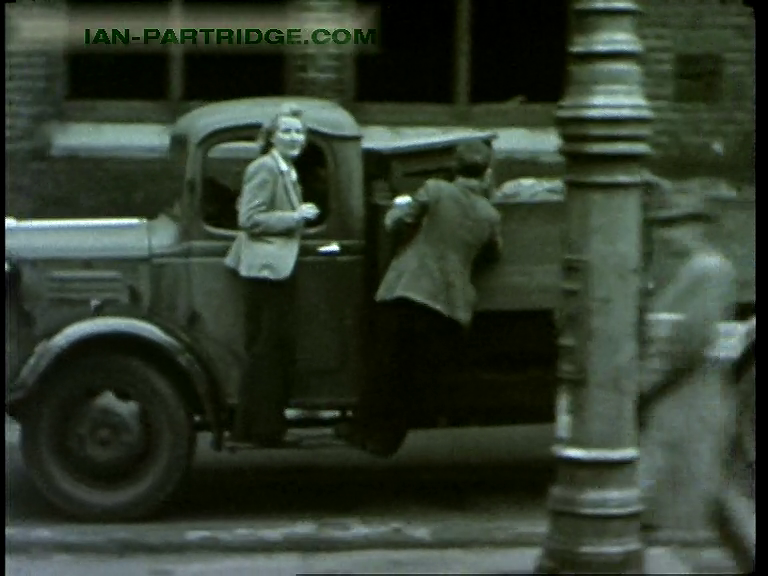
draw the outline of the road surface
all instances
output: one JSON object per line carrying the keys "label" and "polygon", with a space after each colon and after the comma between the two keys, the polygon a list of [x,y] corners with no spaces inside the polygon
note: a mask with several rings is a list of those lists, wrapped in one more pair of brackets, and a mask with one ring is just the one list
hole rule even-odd
{"label": "road surface", "polygon": [[[301,520],[312,518],[391,518],[401,520],[472,514],[498,519],[512,518],[541,527],[546,522],[544,501],[548,484],[553,480],[553,460],[549,452],[553,429],[549,426],[526,427],[418,432],[412,435],[400,453],[390,461],[384,461],[341,447],[310,451],[262,451],[231,455],[211,452],[203,435],[197,458],[189,479],[158,522],[167,523],[221,524],[227,522],[246,522],[250,519]],[[45,526],[66,523],[40,496],[23,469],[16,442],[17,431],[6,423],[7,526]]]}

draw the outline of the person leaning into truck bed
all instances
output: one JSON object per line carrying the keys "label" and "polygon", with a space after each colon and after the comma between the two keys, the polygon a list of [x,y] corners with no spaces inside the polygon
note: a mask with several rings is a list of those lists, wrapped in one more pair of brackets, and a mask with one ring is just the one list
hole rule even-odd
{"label": "person leaning into truck bed", "polygon": [[293,162],[303,152],[306,142],[306,131],[301,112],[296,106],[287,105],[263,128],[261,156],[247,166],[237,206],[240,233],[227,254],[225,263],[241,276],[244,289],[246,350],[248,362],[240,390],[232,440],[267,447],[276,447],[283,443],[286,427],[284,416],[296,361],[296,329],[293,311],[295,307],[295,274],[301,235],[306,223],[317,218],[320,212],[314,204],[303,202],[301,189]]}
{"label": "person leaning into truck bed", "polygon": [[472,319],[476,295],[471,276],[480,255],[498,258],[501,247],[500,232],[501,216],[488,200],[492,154],[491,147],[478,141],[459,145],[456,155],[456,177],[452,182],[436,179],[428,180],[414,195],[397,197],[385,217],[385,227],[391,233],[399,233],[403,228],[414,227],[415,231],[407,245],[393,259],[376,294],[380,315],[380,330],[377,345],[379,360],[361,395],[360,403],[352,421],[337,427],[337,435],[354,446],[384,458],[393,455],[403,443],[414,418],[425,405],[439,403],[439,385],[452,366],[452,361],[462,355],[463,336]]}

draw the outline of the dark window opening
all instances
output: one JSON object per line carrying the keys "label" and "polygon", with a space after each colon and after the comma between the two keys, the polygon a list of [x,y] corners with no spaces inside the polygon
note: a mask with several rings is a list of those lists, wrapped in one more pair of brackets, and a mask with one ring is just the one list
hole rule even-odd
{"label": "dark window opening", "polygon": [[[215,145],[208,151],[203,168],[203,175],[201,201],[203,222],[212,227],[229,230],[237,230],[237,202],[241,189],[244,174],[247,167],[258,155],[258,149],[254,141],[239,140]],[[312,223],[313,227],[321,225],[327,220],[330,204],[330,187],[328,163],[325,153],[319,145],[310,141],[302,154],[295,162],[304,202],[314,202],[320,210],[320,216]]]}
{"label": "dark window opening", "polygon": [[252,97],[284,95],[286,62],[284,54],[265,52],[253,52],[241,53],[233,52],[217,53],[214,49],[213,53],[187,54],[184,61],[184,100],[210,101]]}
{"label": "dark window opening", "polygon": [[[84,46],[80,48],[71,48],[66,55],[67,79],[67,99],[115,99],[138,100],[161,100],[167,98],[168,88],[169,66],[167,53],[157,52],[137,53],[134,49],[123,46],[118,46],[107,48],[91,48]],[[83,0],[66,0],[67,7],[74,11],[85,10],[111,11],[115,9],[124,9],[128,11],[140,11],[144,9],[167,9],[170,0],[137,0],[133,1]]]}
{"label": "dark window opening", "polygon": [[[278,46],[273,49],[258,46],[253,48],[244,46],[229,48],[204,48],[197,51],[191,47],[184,55],[184,100],[214,101],[239,98],[284,95],[286,85],[285,76],[286,60],[284,46]],[[246,11],[253,13],[253,21],[249,23],[233,22],[231,27],[251,27],[263,30],[264,26],[259,25],[259,14],[283,11],[287,6],[287,0],[225,0],[220,3],[209,0],[184,0],[184,8],[192,14],[202,8],[209,10],[214,4],[217,12],[241,15]]]}
{"label": "dark window opening", "polygon": [[67,55],[68,87],[67,99],[94,99],[161,100],[168,97],[169,60],[166,54],[142,54],[130,53],[116,54],[105,52],[90,54],[80,52]]}
{"label": "dark window opening", "polygon": [[525,1],[510,1],[498,2],[486,0],[472,2],[471,90],[470,101],[474,103],[493,102],[505,102],[519,97],[528,102],[556,102],[561,99],[565,85],[567,45],[567,0]]}
{"label": "dark window opening", "polygon": [[683,103],[716,103],[722,99],[724,70],[723,69],[723,57],[719,54],[678,54],[675,58],[675,78],[674,93],[675,101]]}
{"label": "dark window opening", "polygon": [[377,49],[375,53],[361,53],[356,56],[356,100],[364,102],[400,102],[451,103],[454,99],[454,35],[457,8],[455,0],[445,0],[429,2],[383,2],[379,0],[357,0],[363,8],[373,7],[378,9],[379,17],[377,25]]}
{"label": "dark window opening", "polygon": [[323,150],[319,145],[309,142],[304,152],[295,162],[298,177],[302,190],[303,201],[313,203],[320,209],[320,216],[310,224],[314,227],[322,225],[327,219],[330,208],[330,176],[328,160]]}

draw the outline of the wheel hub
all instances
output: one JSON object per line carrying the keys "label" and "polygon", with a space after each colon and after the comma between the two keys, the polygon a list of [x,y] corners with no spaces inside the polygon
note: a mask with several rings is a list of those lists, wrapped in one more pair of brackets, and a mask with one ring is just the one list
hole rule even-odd
{"label": "wheel hub", "polygon": [[106,392],[94,399],[82,412],[75,427],[79,454],[93,465],[114,467],[128,464],[139,455],[146,445],[146,434],[142,424],[140,407],[136,402],[120,400],[111,393]]}

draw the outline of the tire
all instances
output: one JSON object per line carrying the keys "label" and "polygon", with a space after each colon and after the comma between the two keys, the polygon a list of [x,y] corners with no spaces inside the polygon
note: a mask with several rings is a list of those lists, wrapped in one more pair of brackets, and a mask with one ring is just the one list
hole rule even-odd
{"label": "tire", "polygon": [[21,446],[22,456],[35,484],[52,503],[68,516],[81,521],[123,521],[136,520],[153,515],[177,489],[188,470],[194,454],[196,437],[190,416],[183,401],[166,376],[152,365],[133,356],[95,353],[68,361],[49,381],[44,382],[40,393],[22,424]]}

